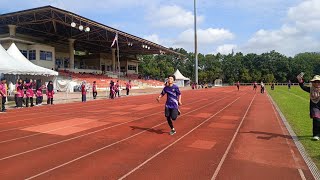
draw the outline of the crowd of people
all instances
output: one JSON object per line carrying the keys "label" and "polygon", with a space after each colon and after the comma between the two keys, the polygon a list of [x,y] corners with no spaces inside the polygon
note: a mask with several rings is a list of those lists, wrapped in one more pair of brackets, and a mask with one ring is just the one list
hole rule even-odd
{"label": "crowd of people", "polygon": [[[116,98],[117,96],[120,97],[120,94],[121,88],[119,80],[118,79],[115,83],[112,79],[109,84],[109,98],[112,99]],[[82,98],[82,102],[86,102],[86,95],[90,88],[87,87],[86,81],[83,81],[80,87],[81,89]],[[94,99],[96,99],[98,94],[97,88],[97,84],[96,81],[94,81],[92,87],[93,100]],[[128,97],[131,88],[132,88],[131,80],[129,80],[129,81],[125,83],[126,89],[126,94]]]}
{"label": "crowd of people", "polygon": [[[47,98],[47,105],[53,105],[54,97],[54,88],[53,81],[49,81],[47,85],[44,84],[41,79],[34,80],[32,79],[24,79],[26,80],[18,79],[16,83],[13,88],[9,91],[6,78],[1,78],[0,88],[1,112],[6,112],[5,104],[8,98],[9,92],[13,94],[15,103],[15,108],[22,108],[23,106],[28,107],[38,106],[42,105],[44,97],[44,91]],[[118,96],[119,98],[120,96],[121,87],[118,79],[116,83],[111,79],[110,86],[110,93],[109,98],[113,99]],[[81,85],[81,96],[82,102],[86,102],[86,95],[90,88],[88,88],[84,80]],[[98,94],[96,81],[94,81],[92,87],[93,99],[96,99]],[[126,85],[126,94],[128,97],[131,87],[131,80],[124,84]]]}
{"label": "crowd of people", "polygon": [[[27,79],[23,80],[22,79],[18,79],[15,84],[13,92],[14,96],[15,106],[17,108],[22,108],[24,104],[27,107],[31,107],[35,106],[42,105],[43,99],[43,93],[44,89],[46,91],[47,99],[47,104],[53,104],[53,94],[54,96],[53,82],[51,81],[50,80],[46,87],[43,83],[41,79],[35,80],[31,79]],[[1,111],[4,112],[6,111],[5,104],[7,100],[8,92],[8,87],[7,83],[6,78],[1,78],[0,91],[2,92],[0,93],[1,99]],[[34,97],[35,99],[35,105],[34,102]]]}

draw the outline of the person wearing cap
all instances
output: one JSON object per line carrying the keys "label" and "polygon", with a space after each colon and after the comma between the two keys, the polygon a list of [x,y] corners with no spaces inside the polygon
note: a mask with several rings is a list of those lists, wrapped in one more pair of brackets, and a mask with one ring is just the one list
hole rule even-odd
{"label": "person wearing cap", "polygon": [[300,87],[305,91],[309,93],[310,93],[310,118],[314,119],[313,120],[313,137],[312,139],[316,141],[320,140],[320,77],[319,75],[315,75],[310,81],[311,82],[311,86],[309,87],[304,85],[304,81],[301,75],[298,75],[297,77]]}
{"label": "person wearing cap", "polygon": [[6,99],[7,95],[6,83],[6,79],[5,78],[1,78],[0,89],[1,106],[1,112],[5,112],[6,111],[5,106]]}

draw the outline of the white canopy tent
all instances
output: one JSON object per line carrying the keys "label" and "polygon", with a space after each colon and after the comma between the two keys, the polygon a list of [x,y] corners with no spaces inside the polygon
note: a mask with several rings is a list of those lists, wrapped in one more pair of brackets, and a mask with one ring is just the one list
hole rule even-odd
{"label": "white canopy tent", "polygon": [[24,74],[28,74],[31,72],[27,69],[25,69],[23,64],[19,64],[16,59],[15,59],[7,53],[7,51],[3,48],[1,44],[0,45],[0,74],[19,74],[17,75]]}
{"label": "white canopy tent", "polygon": [[29,61],[20,51],[15,44],[16,43],[12,43],[8,50],[7,49],[8,54],[12,56],[18,63],[23,65],[24,69],[28,70],[28,74],[31,75],[40,75],[53,76],[57,76],[58,74],[58,72],[45,68],[36,65]]}
{"label": "white canopy tent", "polygon": [[175,84],[179,86],[179,87],[183,87],[189,85],[190,83],[190,79],[182,75],[180,71],[179,72],[178,68],[174,74],[176,79]]}

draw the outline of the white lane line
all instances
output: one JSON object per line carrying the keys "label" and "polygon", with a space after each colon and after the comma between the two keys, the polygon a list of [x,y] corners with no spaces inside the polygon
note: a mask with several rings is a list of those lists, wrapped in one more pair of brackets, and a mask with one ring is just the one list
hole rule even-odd
{"label": "white lane line", "polygon": [[187,133],[169,145],[164,148],[160,151],[148,159],[126,174],[119,178],[119,180],[121,180],[127,177],[143,166],[156,157],[169,148],[174,145],[182,139],[191,133],[203,124],[210,120],[215,116],[224,110],[238,100],[241,97],[239,97],[232,102],[223,108],[213,115],[208,118],[197,126],[192,129]]}
{"label": "white lane line", "polygon": [[[24,136],[20,137],[7,140],[1,141],[0,140],[0,144],[6,143],[7,142],[11,142],[17,140],[24,139],[30,137],[32,137],[43,134],[44,133],[52,132],[63,129],[75,126],[84,124],[94,122],[94,120],[92,120],[82,123],[69,126],[67,126],[60,128],[50,130],[43,132],[38,133],[26,136]],[[56,123],[61,122],[63,121],[59,121]],[[31,126],[29,127],[33,127],[35,126]],[[202,100],[197,100],[200,101]]]}
{"label": "white lane line", "polygon": [[[36,148],[19,153],[8,156],[1,158],[0,157],[0,161],[8,159],[15,157],[32,152],[46,148],[59,144],[73,140],[93,134],[109,129],[120,126],[124,124],[125,124],[139,120],[161,113],[164,113],[162,112],[156,112],[158,113],[149,114],[151,115],[144,116],[140,118],[128,121],[118,124],[108,127],[101,129],[88,133],[71,138],[60,141],[50,144]],[[225,97],[221,99],[228,98],[226,97]],[[203,100],[199,100],[197,101],[201,101]],[[229,95],[228,97],[230,97]],[[216,100],[215,102],[217,102]],[[195,103],[194,101],[193,103]],[[211,102],[210,104],[212,104]]]}
{"label": "white lane line", "polygon": [[[300,169],[300,164],[298,163],[298,159],[294,153],[294,152],[289,143],[287,138],[284,139],[286,139],[286,143],[288,147],[289,148],[293,159],[294,159],[295,165],[296,166],[300,176],[302,180],[306,180],[306,178],[301,168]],[[270,99],[270,96],[268,95],[269,102],[270,102],[275,115],[278,123],[281,129],[283,134],[286,135],[288,135],[285,132],[283,127],[278,116],[278,114],[275,109],[273,104]]]}
{"label": "white lane line", "polygon": [[234,135],[227,148],[222,158],[219,163],[217,168],[214,173],[211,179],[214,180],[217,176],[229,152],[238,133],[245,118],[256,96],[256,94],[255,94],[250,103],[240,123],[235,133],[234,134]]}
{"label": "white lane line", "polygon": [[[74,107],[74,103],[70,103],[72,104],[64,104],[63,103],[64,107],[59,106],[60,104],[58,105],[59,107],[54,109],[55,111],[64,110],[76,110],[80,112],[82,112],[82,109],[86,109],[86,106],[82,106],[75,109]],[[1,122],[0,125],[5,124],[16,123],[14,122],[28,121],[33,119],[35,118],[23,118],[25,119],[13,121]],[[101,100],[97,100],[99,101],[91,102],[91,107],[101,107],[101,103],[98,102]],[[39,106],[37,107],[42,107],[44,108],[40,110],[51,110],[49,109],[53,106],[48,106],[44,105],[46,106]],[[36,109],[32,108],[31,110],[25,111],[23,111],[28,113],[29,112],[38,111],[41,109]],[[9,119],[19,117],[19,112],[17,116],[4,117],[4,119]],[[127,99],[126,98],[126,103],[132,102],[136,102],[136,99],[130,99],[130,101]],[[30,113],[27,115],[32,115],[34,114],[38,115],[39,113],[40,112],[36,112],[34,113]],[[59,113],[58,116],[65,114],[70,114],[70,112],[65,112],[67,113]],[[49,116],[40,116],[43,117],[53,117],[58,115],[51,115]],[[97,110],[102,110],[107,108],[104,107],[96,109]],[[115,101],[120,103],[123,101]],[[108,100],[110,99],[106,99],[104,100]],[[141,105],[143,104],[139,104],[137,105]],[[102,100],[100,101],[105,101],[103,100]],[[113,102],[115,102],[114,100]],[[36,106],[35,108],[37,108]]]}
{"label": "white lane line", "polygon": [[[113,143],[96,150],[84,155],[69,161],[60,165],[42,172],[31,177],[26,178],[26,180],[28,180],[33,179],[42,175],[50,172],[54,170],[65,166],[79,160],[91,155],[107,148],[122,142],[132,138],[148,131],[149,130],[164,124],[168,122],[163,122],[161,123],[156,125],[152,127],[140,132],[128,137]],[[228,96],[215,101],[211,103],[207,104],[203,106],[188,112],[189,113],[184,113],[181,117],[183,116],[191,113],[215,103],[219,101],[227,98],[231,96]]]}

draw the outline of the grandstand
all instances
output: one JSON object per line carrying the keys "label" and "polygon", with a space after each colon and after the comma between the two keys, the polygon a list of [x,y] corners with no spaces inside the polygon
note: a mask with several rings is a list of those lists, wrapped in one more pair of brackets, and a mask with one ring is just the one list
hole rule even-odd
{"label": "grandstand", "polygon": [[[111,80],[115,82],[117,81],[117,78],[114,78],[107,75],[95,74],[81,74],[68,71],[59,71],[59,77],[62,79],[66,79],[71,80],[78,83],[79,84],[84,81],[85,81],[90,84],[92,84],[95,80],[97,85],[98,89],[104,89],[108,87]],[[130,75],[127,77],[121,77],[120,80],[120,86],[125,89],[125,83],[131,80],[131,81],[133,88],[150,88],[163,87],[163,82],[156,80],[149,80],[139,79],[137,75]]]}

